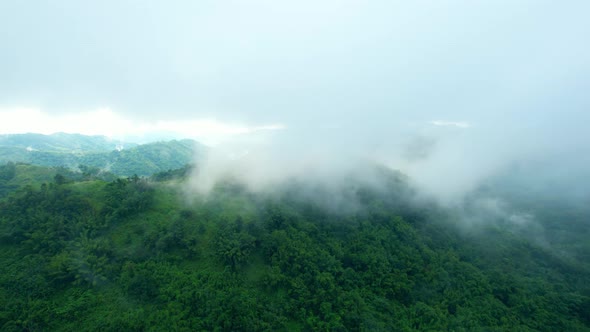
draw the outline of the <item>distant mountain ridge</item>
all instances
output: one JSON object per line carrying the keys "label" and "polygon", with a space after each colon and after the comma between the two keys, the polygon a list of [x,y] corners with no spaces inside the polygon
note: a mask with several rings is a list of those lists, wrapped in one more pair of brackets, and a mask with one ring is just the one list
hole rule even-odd
{"label": "distant mountain ridge", "polygon": [[91,136],[79,134],[57,133],[49,135],[30,133],[25,134],[14,134],[0,135],[0,147],[24,148],[32,151],[57,152],[83,153],[94,152],[105,152],[117,149],[137,146],[138,144],[119,141],[111,139],[105,136]]}
{"label": "distant mountain ridge", "polygon": [[59,133],[51,135],[32,134],[0,135],[0,163],[15,162],[21,162],[44,166],[62,166],[77,170],[79,165],[85,165],[113,173],[120,176],[130,176],[136,174],[142,176],[147,176],[159,172],[180,168],[187,164],[192,162],[205,151],[205,147],[193,140],[174,140],[166,142],[158,142],[139,145],[110,139],[103,136],[91,136]]}

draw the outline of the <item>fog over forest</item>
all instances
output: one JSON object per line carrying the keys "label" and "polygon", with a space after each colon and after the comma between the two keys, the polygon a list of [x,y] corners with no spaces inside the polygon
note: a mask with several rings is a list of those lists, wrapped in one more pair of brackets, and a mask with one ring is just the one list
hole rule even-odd
{"label": "fog over forest", "polygon": [[[82,6],[73,0],[29,7],[23,3],[2,3],[0,10],[7,14],[0,24],[3,46],[1,69],[5,77],[0,84],[0,109],[13,123],[19,110],[33,109],[56,119],[73,112],[88,112],[105,107],[118,115],[112,122],[125,120],[129,133],[138,127],[172,132],[177,124],[205,118],[242,127],[236,130],[225,129],[201,175],[200,188],[207,188],[215,177],[229,169],[257,188],[283,178],[295,176],[337,177],[366,162],[383,164],[409,175],[418,187],[446,202],[457,201],[492,175],[518,168],[527,182],[558,182],[567,193],[587,200],[588,139],[590,51],[586,38],[590,30],[585,14],[590,8],[585,1],[571,1],[567,5],[546,1],[443,2],[355,1],[299,2],[288,4],[267,1],[148,4],[109,2]],[[183,133],[198,137],[206,129],[185,127]],[[83,117],[76,118],[79,128],[87,128]],[[166,120],[171,126],[157,126]]]}
{"label": "fog over forest", "polygon": [[373,0],[278,1],[260,0],[96,1],[57,0],[40,2],[0,1],[0,326],[1,331],[480,331],[590,331],[590,42],[590,1],[510,0]]}

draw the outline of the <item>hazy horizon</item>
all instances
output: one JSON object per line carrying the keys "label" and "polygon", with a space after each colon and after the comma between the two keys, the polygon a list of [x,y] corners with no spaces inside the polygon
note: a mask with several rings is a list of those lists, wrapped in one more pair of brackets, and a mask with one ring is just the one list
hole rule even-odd
{"label": "hazy horizon", "polygon": [[118,139],[150,137],[193,138],[216,149],[203,168],[214,167],[216,175],[220,169],[245,175],[252,184],[299,174],[342,173],[360,160],[380,163],[408,174],[426,191],[443,198],[460,197],[486,179],[514,165],[529,165],[533,174],[538,165],[551,164],[550,172],[576,189],[588,183],[585,170],[590,166],[589,110],[590,62],[588,2],[519,1],[467,2],[338,1],[282,3],[262,1],[146,3],[105,1],[93,5],[64,0],[32,6],[12,1],[1,4],[0,38],[2,45],[0,68],[5,78],[0,83],[0,133],[61,131],[104,135]]}

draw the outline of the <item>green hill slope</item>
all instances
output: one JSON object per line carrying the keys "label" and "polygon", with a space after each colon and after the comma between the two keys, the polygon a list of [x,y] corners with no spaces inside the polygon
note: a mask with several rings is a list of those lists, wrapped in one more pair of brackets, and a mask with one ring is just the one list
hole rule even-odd
{"label": "green hill slope", "polygon": [[0,135],[0,163],[13,162],[27,163],[42,166],[65,167],[76,170],[80,164],[101,169],[122,176],[131,176],[135,174],[142,176],[148,176],[155,173],[179,168],[194,161],[204,151],[204,147],[191,140],[186,140],[152,143],[121,149],[122,145],[129,146],[121,142],[108,140],[104,137],[62,134],[46,135],[27,134],[23,135]]}
{"label": "green hill slope", "polygon": [[46,167],[34,165],[17,163],[8,163],[0,166],[0,199],[7,196],[13,192],[23,188],[28,187],[32,190],[41,188],[43,184],[47,185],[49,183],[56,181],[56,177],[62,177],[68,181],[86,181],[100,179],[109,181],[118,178],[114,174],[86,167],[81,167],[84,169],[77,171],[73,171],[63,167]]}
{"label": "green hill slope", "polygon": [[[516,331],[590,331],[590,271],[588,262],[564,256],[522,237],[500,224],[489,224],[473,232],[459,228],[456,212],[428,203],[415,203],[403,179],[392,173],[380,190],[354,183],[347,185],[347,196],[355,199],[356,209],[345,212],[334,210],[312,196],[300,195],[309,191],[294,182],[271,193],[252,193],[234,182],[220,183],[208,197],[193,197],[188,204],[182,189],[165,182],[154,183],[138,178],[114,181],[52,182],[38,189],[28,188],[0,201],[0,311],[0,328],[4,331],[41,330],[99,330],[103,331],[172,330],[234,330],[443,331]],[[565,218],[560,231],[570,232]]]}
{"label": "green hill slope", "polygon": [[78,160],[80,164],[96,167],[107,170],[115,174],[123,176],[130,176],[136,174],[142,176],[148,176],[155,173],[180,168],[189,163],[194,162],[195,158],[195,153],[200,153],[196,150],[200,147],[195,141],[189,140],[159,142],[141,145],[133,148],[119,151],[113,151],[107,154],[90,154],[81,156]]}

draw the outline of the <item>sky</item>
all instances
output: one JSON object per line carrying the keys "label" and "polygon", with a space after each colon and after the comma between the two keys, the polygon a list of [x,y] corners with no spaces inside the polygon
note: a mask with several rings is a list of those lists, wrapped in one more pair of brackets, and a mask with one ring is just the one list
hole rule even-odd
{"label": "sky", "polygon": [[589,1],[500,0],[490,1],[355,1],[351,0],[301,1],[114,1],[86,2],[60,0],[43,2],[9,1],[0,2],[0,133],[73,131],[132,140],[191,137],[218,148],[231,161],[248,155],[256,169],[272,163],[276,174],[306,160],[305,165],[340,165],[354,157],[376,160],[409,173],[433,191],[465,191],[484,177],[514,160],[550,157],[580,163],[589,145],[590,30]]}

